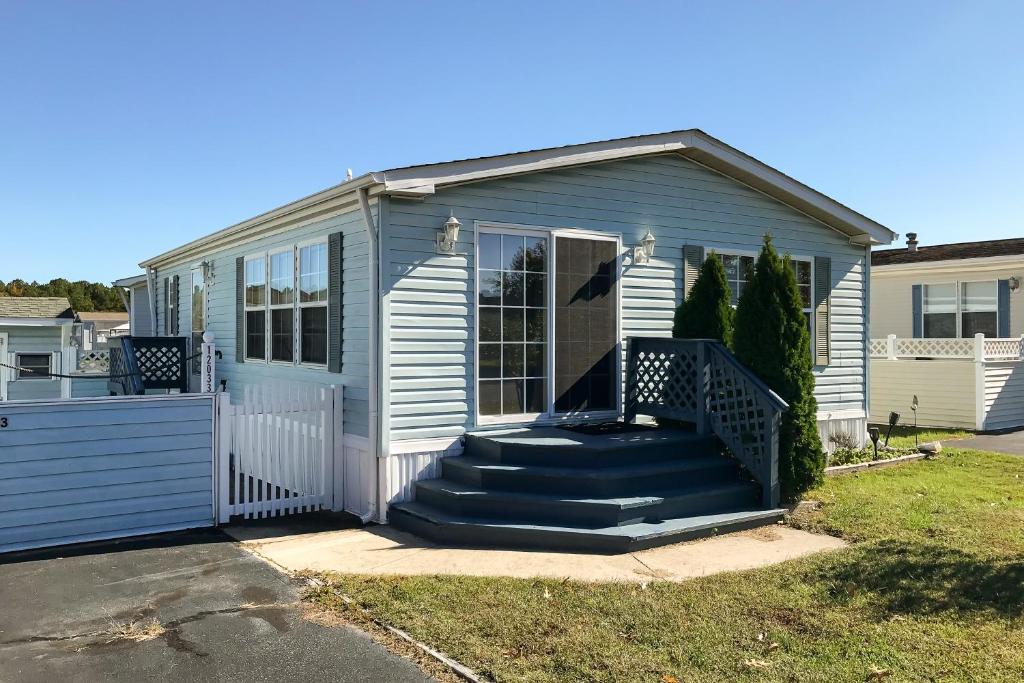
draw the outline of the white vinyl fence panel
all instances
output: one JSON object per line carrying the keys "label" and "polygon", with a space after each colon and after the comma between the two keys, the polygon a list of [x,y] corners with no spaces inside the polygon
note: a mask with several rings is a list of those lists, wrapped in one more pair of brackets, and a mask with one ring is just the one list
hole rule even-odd
{"label": "white vinyl fence panel", "polygon": [[0,404],[0,552],[206,526],[214,524],[213,469],[213,395],[171,395],[7,402]]}

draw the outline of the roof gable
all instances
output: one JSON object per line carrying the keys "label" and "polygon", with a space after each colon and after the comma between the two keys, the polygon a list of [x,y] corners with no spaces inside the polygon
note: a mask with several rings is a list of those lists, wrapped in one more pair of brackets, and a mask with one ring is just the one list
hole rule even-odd
{"label": "roof gable", "polygon": [[61,297],[7,297],[0,297],[0,318],[74,319],[75,315],[67,298]]}

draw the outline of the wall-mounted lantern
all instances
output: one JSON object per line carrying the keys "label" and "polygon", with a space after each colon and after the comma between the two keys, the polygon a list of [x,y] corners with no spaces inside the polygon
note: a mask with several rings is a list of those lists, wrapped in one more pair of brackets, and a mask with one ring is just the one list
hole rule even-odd
{"label": "wall-mounted lantern", "polygon": [[649,229],[641,240],[639,245],[634,247],[633,260],[635,264],[647,264],[653,256],[655,244],[655,238]]}
{"label": "wall-mounted lantern", "polygon": [[205,260],[200,263],[200,267],[204,283],[208,285],[212,283],[214,276],[214,263],[210,260]]}
{"label": "wall-mounted lantern", "polygon": [[437,232],[436,239],[436,245],[437,253],[451,255],[455,255],[455,249],[461,224],[459,220],[453,214],[445,222],[442,229]]}

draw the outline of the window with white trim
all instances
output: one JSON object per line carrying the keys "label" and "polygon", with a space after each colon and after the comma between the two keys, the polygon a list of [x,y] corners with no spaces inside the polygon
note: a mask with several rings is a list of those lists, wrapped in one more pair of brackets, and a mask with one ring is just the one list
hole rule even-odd
{"label": "window with white trim", "polygon": [[263,255],[246,259],[244,267],[245,283],[245,358],[255,360],[265,360],[267,356],[266,350],[267,342],[267,331],[266,260]]}
{"label": "window with white trim", "polygon": [[52,355],[48,353],[41,353],[37,354],[27,353],[16,354],[16,360],[15,364],[18,368],[17,380],[50,380]]}
{"label": "window with white trim", "polygon": [[327,243],[321,242],[299,247],[299,345],[301,362],[320,365],[327,365],[328,287],[328,264]]}
{"label": "window with white trim", "polygon": [[318,241],[280,250],[247,256],[244,262],[245,356],[246,360],[326,366],[328,358],[328,290],[329,274],[327,241]]}
{"label": "window with white trim", "polygon": [[928,284],[922,286],[922,330],[924,338],[970,338],[979,332],[988,337],[998,337],[998,310],[997,281],[991,281],[959,282]]}

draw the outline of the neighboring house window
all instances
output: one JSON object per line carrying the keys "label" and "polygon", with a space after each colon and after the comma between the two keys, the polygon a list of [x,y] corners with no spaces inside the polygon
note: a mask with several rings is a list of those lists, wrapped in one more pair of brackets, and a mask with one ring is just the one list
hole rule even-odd
{"label": "neighboring house window", "polygon": [[299,345],[301,362],[323,365],[327,363],[328,287],[328,256],[326,243],[319,243],[299,247]]}
{"label": "neighboring house window", "polygon": [[49,374],[51,371],[51,354],[17,354],[15,365],[19,367],[17,380],[45,380],[50,379]]}
{"label": "neighboring house window", "polygon": [[249,359],[266,360],[266,327],[267,313],[266,306],[267,302],[266,291],[266,261],[263,256],[250,259],[245,262],[245,357]]}
{"label": "neighboring house window", "polygon": [[731,292],[731,305],[736,306],[744,288],[753,273],[754,256],[718,253],[722,260]]}
{"label": "neighboring house window", "polygon": [[922,308],[923,325],[922,330],[924,338],[969,338],[981,332],[988,337],[998,337],[997,312],[997,281],[980,281],[923,285]]}
{"label": "neighboring house window", "polygon": [[294,265],[294,250],[290,250],[269,254],[270,270],[270,361],[292,362],[294,358]]}

